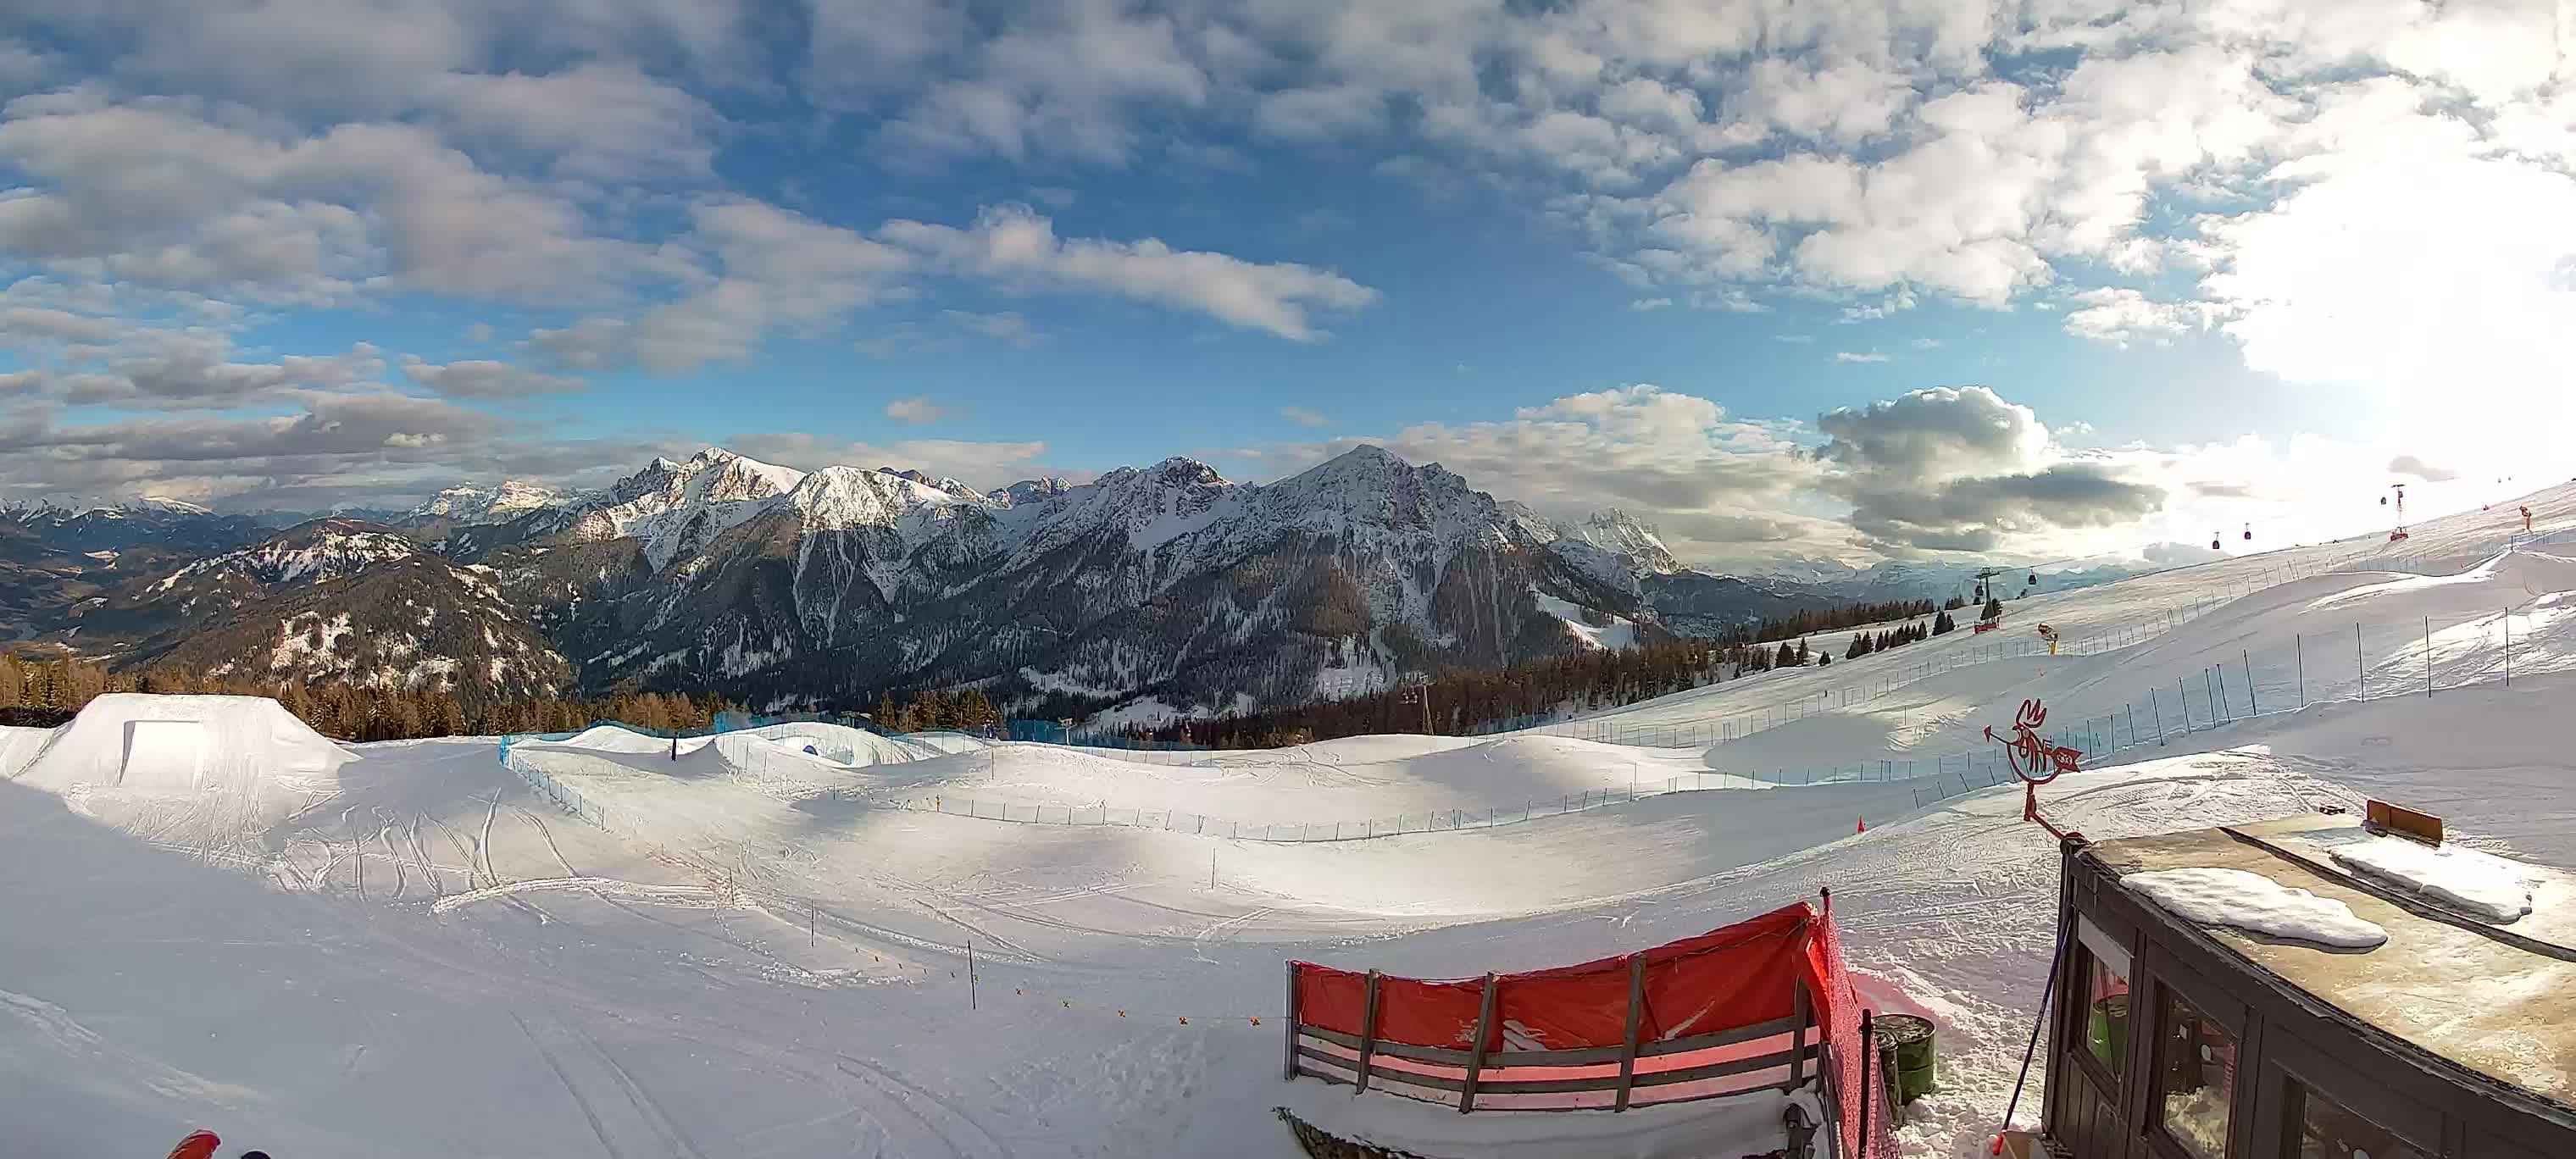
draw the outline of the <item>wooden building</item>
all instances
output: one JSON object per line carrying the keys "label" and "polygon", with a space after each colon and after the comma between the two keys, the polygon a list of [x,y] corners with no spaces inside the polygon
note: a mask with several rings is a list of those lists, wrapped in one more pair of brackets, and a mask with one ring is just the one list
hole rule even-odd
{"label": "wooden building", "polygon": [[[2048,1031],[2043,1146],[2074,1159],[2569,1159],[2576,1156],[2576,874],[2531,866],[2530,912],[2508,923],[2482,919],[2403,884],[2349,872],[2333,856],[2338,844],[2392,839],[2354,816],[2312,815],[2260,824],[2091,843],[2071,837],[2063,847],[2062,940]],[[2356,916],[2385,930],[2387,941],[2366,950],[2338,949],[2183,919],[2122,881],[2133,872],[2189,868],[2238,869],[2348,905]]]}

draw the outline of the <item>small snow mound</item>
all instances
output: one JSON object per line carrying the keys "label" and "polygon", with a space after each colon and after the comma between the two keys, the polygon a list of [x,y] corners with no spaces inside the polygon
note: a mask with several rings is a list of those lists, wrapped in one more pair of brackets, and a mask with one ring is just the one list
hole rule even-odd
{"label": "small snow mound", "polygon": [[2344,902],[2278,883],[2249,871],[2220,868],[2184,868],[2129,873],[2120,880],[2168,911],[2193,922],[2340,948],[2370,949],[2388,940],[2384,928],[2359,918]]}
{"label": "small snow mound", "polygon": [[799,751],[811,748],[814,754],[842,765],[859,766],[909,762],[943,754],[944,750],[883,736],[864,729],[824,722],[791,722],[759,727],[748,731]]}
{"label": "small snow mound", "polygon": [[2525,868],[2507,859],[2458,846],[2431,847],[2397,836],[2373,836],[2367,840],[2334,846],[2329,852],[2335,861],[2348,869],[2413,890],[2491,922],[2508,924],[2533,911]]}
{"label": "small snow mound", "polygon": [[613,724],[595,724],[561,741],[530,741],[521,743],[560,745],[564,747],[626,753],[667,752],[671,747],[671,740]]}

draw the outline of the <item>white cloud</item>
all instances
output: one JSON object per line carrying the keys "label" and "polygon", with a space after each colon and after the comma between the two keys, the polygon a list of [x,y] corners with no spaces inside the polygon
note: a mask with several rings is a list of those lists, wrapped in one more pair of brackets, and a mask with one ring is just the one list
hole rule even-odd
{"label": "white cloud", "polygon": [[1644,312],[1670,308],[1674,303],[1671,297],[1657,297],[1633,299],[1628,307],[1631,311]]}
{"label": "white cloud", "polygon": [[887,404],[883,412],[887,418],[906,423],[928,423],[952,416],[953,412],[927,395],[897,399]]}
{"label": "white cloud", "polygon": [[2067,312],[2061,327],[2067,334],[2124,347],[2139,340],[2167,341],[2172,337],[2206,326],[2208,311],[2196,304],[2160,302],[2148,299],[2139,291],[2123,287],[2096,287],[2068,295],[2078,307]]}
{"label": "white cloud", "polygon": [[1676,552],[1687,559],[1741,558],[1785,551],[1840,551],[1849,533],[1835,524],[1829,504],[1801,497],[1818,472],[1787,436],[1795,425],[1734,420],[1710,400],[1642,385],[1567,396],[1498,421],[1416,424],[1390,436],[1248,449],[1222,457],[1261,477],[1282,477],[1364,442],[1379,444],[1413,463],[1438,463],[1466,477],[1472,486],[1566,519],[1613,506],[1646,515],[1660,526]]}
{"label": "white cloud", "polygon": [[1883,363],[1889,361],[1889,356],[1881,353],[1840,351],[1833,356],[1832,361],[1838,364],[1854,364]]}
{"label": "white cloud", "polygon": [[1295,406],[1282,406],[1278,413],[1284,418],[1299,425],[1311,428],[1319,428],[1329,425],[1330,421],[1325,415],[1307,408]]}
{"label": "white cloud", "polygon": [[586,384],[578,378],[545,374],[494,360],[465,360],[436,365],[413,357],[406,357],[402,369],[409,380],[449,397],[507,399],[536,394],[573,392],[584,389]]}
{"label": "white cloud", "polygon": [[550,74],[446,73],[425,85],[424,97],[464,140],[488,143],[507,153],[539,162],[562,176],[614,182],[707,176],[714,152],[713,136],[723,120],[706,101],[676,86],[650,78],[633,64],[590,62]]}
{"label": "white cloud", "polygon": [[1015,311],[983,313],[952,309],[941,311],[941,317],[950,323],[980,336],[1024,349],[1036,346],[1046,341],[1048,336],[1035,330],[1024,316]]}
{"label": "white cloud", "polygon": [[1311,317],[1313,311],[1349,312],[1374,303],[1378,292],[1331,271],[1293,263],[1253,263],[1221,253],[1177,250],[1154,238],[1133,242],[1058,238],[1051,221],[1021,206],[987,209],[969,229],[905,220],[886,223],[877,236],[918,256],[931,268],[1025,290],[1097,291],[1201,313],[1232,324],[1302,341],[1324,336]]}

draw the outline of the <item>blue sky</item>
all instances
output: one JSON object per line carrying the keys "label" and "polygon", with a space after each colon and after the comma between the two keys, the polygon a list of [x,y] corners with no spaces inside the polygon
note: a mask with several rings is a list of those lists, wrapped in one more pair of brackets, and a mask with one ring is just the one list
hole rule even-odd
{"label": "blue sky", "polygon": [[2326,0],[2184,6],[1823,0],[1791,6],[1664,0],[1068,3],[288,0],[183,5],[107,0],[68,13],[0,18],[0,496],[167,494],[241,507],[403,503],[456,481],[596,485],[650,457],[716,442],[790,466],[912,466],[987,486],[1189,455],[1250,481],[1290,474],[1358,441],[1377,442],[1559,515],[1619,505],[1652,520],[1689,560],[2125,550],[2253,521],[2285,539],[2358,530],[2388,482],[2454,475],[2455,505],[2567,474],[2552,439],[2576,407],[2558,356],[2576,250],[2576,97],[2544,3],[2354,9]]}

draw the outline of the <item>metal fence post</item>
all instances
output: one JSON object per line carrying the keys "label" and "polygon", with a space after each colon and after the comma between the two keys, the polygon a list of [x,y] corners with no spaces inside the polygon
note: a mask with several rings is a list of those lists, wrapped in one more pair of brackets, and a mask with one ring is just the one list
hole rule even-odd
{"label": "metal fence post", "polygon": [[2182,679],[2177,679],[2178,694],[2186,736],[2191,732],[2188,714],[2187,687]]}
{"label": "metal fence post", "polygon": [[2425,665],[2426,691],[2428,698],[2434,693],[2433,676],[2432,653],[2429,637],[2429,614],[2424,619]]}
{"label": "metal fence post", "polygon": [[1299,1009],[1297,979],[1297,963],[1293,960],[1286,963],[1286,994],[1283,1019],[1286,1045],[1283,1079],[1292,1081],[1298,1076],[1297,1033]]}
{"label": "metal fence post", "polygon": [[2256,698],[2255,682],[2250,669],[2250,649],[2241,650],[2242,662],[2244,666],[2249,695],[2249,710],[2252,715],[2260,716],[2259,705]]}
{"label": "metal fence post", "polygon": [[2304,680],[2304,658],[2303,643],[2304,637],[2302,633],[2294,638],[2294,646],[2297,656],[2298,684],[2298,704],[2302,709],[2305,705]]}

